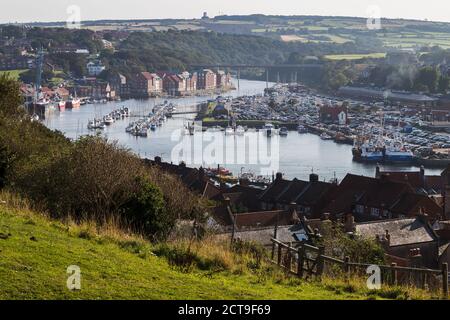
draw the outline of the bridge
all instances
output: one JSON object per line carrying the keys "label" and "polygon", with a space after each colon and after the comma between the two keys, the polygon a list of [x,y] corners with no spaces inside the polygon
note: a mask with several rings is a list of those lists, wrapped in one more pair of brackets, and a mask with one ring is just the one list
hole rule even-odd
{"label": "bridge", "polygon": [[269,74],[275,69],[277,73],[277,83],[280,82],[280,77],[279,70],[282,69],[290,70],[290,82],[298,82],[298,74],[300,70],[309,69],[314,69],[321,70],[324,66],[321,64],[194,64],[190,66],[194,69],[232,69],[237,70],[238,90],[240,86],[240,75],[241,69],[265,69],[266,77],[266,86],[268,89],[269,79]]}

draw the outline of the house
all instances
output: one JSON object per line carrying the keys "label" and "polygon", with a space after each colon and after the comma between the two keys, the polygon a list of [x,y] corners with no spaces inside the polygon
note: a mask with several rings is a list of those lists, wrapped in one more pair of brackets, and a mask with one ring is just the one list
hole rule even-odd
{"label": "house", "polygon": [[106,68],[99,60],[95,60],[88,63],[87,64],[87,68],[89,76],[97,76],[101,74]]}
{"label": "house", "polygon": [[348,124],[348,110],[347,106],[321,106],[319,110],[319,118],[320,122],[328,124],[335,124],[344,125]]}
{"label": "house", "polygon": [[178,75],[181,77],[185,79],[185,89],[186,94],[193,94],[197,89],[197,73],[192,73],[192,74],[186,71],[185,71]]}
{"label": "house", "polygon": [[105,99],[110,100],[115,98],[115,92],[111,87],[109,83],[105,82],[98,82],[93,85],[92,86],[92,91],[90,97],[97,100]]}
{"label": "house", "polygon": [[217,78],[216,73],[209,69],[205,69],[197,73],[197,89],[202,90],[212,90],[216,89],[217,85]]}
{"label": "house", "polygon": [[108,75],[107,79],[110,84],[112,90],[114,90],[118,96],[123,97],[125,98],[130,96],[130,92],[131,90],[130,85],[127,78],[123,75],[119,73],[115,73]]}
{"label": "house", "polygon": [[166,74],[162,77],[163,81],[163,89],[168,95],[175,96],[182,96],[186,94],[186,78],[178,75],[176,74]]}
{"label": "house", "polygon": [[375,178],[379,179],[383,176],[387,177],[390,181],[404,182],[410,184],[413,189],[418,193],[429,195],[441,195],[444,189],[444,185],[443,180],[441,176],[433,176],[425,174],[425,168],[422,166],[419,171],[382,171],[378,165],[376,168]]}
{"label": "house", "polygon": [[443,208],[438,203],[428,196],[416,193],[414,189],[409,183],[390,180],[388,176],[382,175],[380,179],[348,174],[330,196],[330,200],[324,210],[336,218],[344,216],[349,213],[354,214],[356,220],[360,222],[387,219],[413,217],[417,216],[423,209],[434,221],[443,217]]}
{"label": "house", "polygon": [[144,72],[140,72],[135,75],[132,80],[131,87],[131,92],[132,96],[142,98],[157,96],[161,94],[163,89],[163,83],[161,78],[155,73]]}
{"label": "house", "polygon": [[19,56],[0,55],[0,69],[1,71],[30,69],[34,67],[34,61],[28,57],[20,56]]}
{"label": "house", "polygon": [[421,216],[414,218],[404,218],[381,221],[361,223],[355,225],[355,233],[363,238],[378,241],[385,251],[388,259],[401,265],[409,267],[421,267],[437,269],[440,265],[441,257],[444,252],[439,250],[440,244],[438,236],[425,217]]}
{"label": "house", "polygon": [[311,174],[309,181],[303,181],[296,179],[291,181],[283,179],[282,174],[281,173],[277,173],[275,180],[261,195],[259,199],[261,203],[261,210],[286,209],[293,205],[299,213],[308,217],[311,218],[320,216],[331,194],[336,187],[336,185],[331,183],[321,182],[317,174]]}

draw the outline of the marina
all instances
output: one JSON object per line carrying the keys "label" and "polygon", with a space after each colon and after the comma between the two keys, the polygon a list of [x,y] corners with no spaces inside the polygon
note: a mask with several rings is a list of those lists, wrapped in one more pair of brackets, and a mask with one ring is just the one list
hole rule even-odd
{"label": "marina", "polygon": [[[67,137],[75,139],[83,135],[92,134],[92,130],[87,129],[88,122],[102,114],[107,114],[124,107],[128,108],[131,116],[119,121],[101,130],[101,134],[109,139],[118,141],[131,149],[142,157],[153,158],[158,155],[170,163],[173,149],[180,143],[177,131],[186,139],[194,141],[206,133],[200,130],[189,129],[195,119],[198,104],[217,97],[209,97],[188,97],[168,99],[155,98],[146,100],[130,100],[91,105],[84,105],[79,108],[53,112],[44,120],[44,124],[50,128],[64,132]],[[376,163],[363,163],[353,161],[353,145],[338,143],[326,137],[310,133],[308,124],[296,125],[288,131],[288,135],[278,134],[280,130],[270,126],[271,122],[267,122],[266,135],[275,133],[279,142],[279,149],[282,156],[279,160],[279,171],[284,173],[287,178],[295,178],[304,179],[308,178],[312,171],[320,175],[321,179],[330,180],[336,177],[341,180],[347,173],[370,176],[374,176]],[[248,156],[249,151],[237,143],[246,139],[244,126],[236,126],[236,133],[232,128],[212,126],[206,131],[216,137],[216,149],[227,151]],[[160,126],[150,124],[149,130],[142,130],[142,136],[135,136],[127,132],[132,123],[148,116],[156,106],[164,105],[166,99],[168,105],[173,104],[177,112],[171,118],[167,118]],[[241,80],[240,89],[232,91],[228,94],[235,98],[245,99],[252,96],[262,96],[267,83],[260,81]],[[257,164],[238,163],[234,161],[218,163],[232,172],[237,177],[243,173],[253,173],[258,176],[261,166]],[[386,170],[416,170],[421,166],[408,164],[391,164],[385,163],[382,168]],[[440,174],[441,169],[427,169],[428,174]],[[191,150],[194,154],[197,148],[207,148],[209,145],[199,146],[193,145]],[[198,167],[202,165],[201,161],[191,165]],[[309,114],[302,112],[303,118]],[[256,130],[248,127],[248,131]],[[184,135],[187,128],[188,136]]]}

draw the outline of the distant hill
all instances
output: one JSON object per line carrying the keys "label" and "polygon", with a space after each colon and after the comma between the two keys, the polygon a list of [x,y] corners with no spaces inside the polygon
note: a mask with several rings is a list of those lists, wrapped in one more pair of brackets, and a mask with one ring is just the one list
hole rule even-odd
{"label": "distant hill", "polygon": [[[368,30],[366,23],[366,18],[358,17],[318,16],[304,16],[300,15],[284,16],[255,14],[251,15],[223,15],[208,19],[153,19],[84,21],[82,27],[97,31],[113,30],[132,31],[142,31],[193,30],[214,31],[224,33],[235,34],[258,35],[275,39],[295,39],[290,41],[298,41],[310,43],[324,43],[361,42],[377,39],[388,48],[396,48],[409,49],[417,47],[438,45],[444,48],[450,48],[450,23],[404,19],[381,19],[381,30]],[[45,23],[29,23],[30,26],[48,27],[53,26],[63,27],[66,22],[47,22]]]}

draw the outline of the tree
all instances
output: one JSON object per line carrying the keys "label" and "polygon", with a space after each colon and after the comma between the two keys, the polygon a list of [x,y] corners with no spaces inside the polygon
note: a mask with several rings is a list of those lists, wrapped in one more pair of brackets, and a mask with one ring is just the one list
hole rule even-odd
{"label": "tree", "polygon": [[438,69],[435,67],[428,66],[420,69],[417,76],[415,86],[419,87],[420,85],[425,86],[428,90],[429,92],[433,93],[437,92],[440,75]]}
{"label": "tree", "polygon": [[19,83],[10,77],[8,73],[7,73],[0,76],[0,116],[10,117],[14,117],[23,114],[19,107],[21,106],[23,102],[19,89]]}

